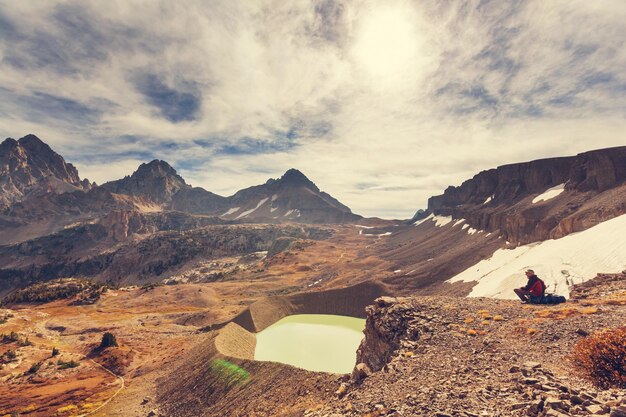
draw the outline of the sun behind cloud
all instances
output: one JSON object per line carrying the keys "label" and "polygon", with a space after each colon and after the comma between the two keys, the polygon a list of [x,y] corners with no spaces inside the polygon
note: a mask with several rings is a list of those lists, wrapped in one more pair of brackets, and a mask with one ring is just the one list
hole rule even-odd
{"label": "sun behind cloud", "polygon": [[369,9],[360,16],[356,26],[353,53],[355,64],[366,71],[369,76],[383,82],[400,81],[399,77],[406,75],[408,71],[419,72],[419,62],[426,53],[423,49],[424,40],[419,28],[420,20],[411,5],[403,2],[399,3],[390,3]]}

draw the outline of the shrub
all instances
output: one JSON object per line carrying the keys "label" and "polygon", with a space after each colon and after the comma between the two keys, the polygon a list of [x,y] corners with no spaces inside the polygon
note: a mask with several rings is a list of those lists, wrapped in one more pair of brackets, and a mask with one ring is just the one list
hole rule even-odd
{"label": "shrub", "polygon": [[18,341],[18,345],[24,347],[29,346],[33,346],[33,344],[27,337]]}
{"label": "shrub", "polygon": [[51,356],[56,356],[60,354],[60,352],[58,348],[54,347],[53,346]]}
{"label": "shrub", "polygon": [[107,332],[103,334],[103,335],[100,347],[102,349],[110,347],[116,347],[119,345],[118,344],[115,337],[112,333],[108,332]]}
{"label": "shrub", "polygon": [[40,368],[42,364],[42,362],[37,362],[31,366],[27,372],[29,374],[35,374]]}
{"label": "shrub", "polygon": [[71,360],[68,362],[60,360],[57,363],[58,369],[63,369],[74,368],[79,366],[79,363],[73,360]]}
{"label": "shrub", "polygon": [[9,335],[5,334],[0,335],[0,343],[5,344],[11,343],[15,342],[19,340],[19,336],[17,332],[12,331]]}
{"label": "shrub", "polygon": [[575,345],[572,356],[573,363],[580,371],[596,385],[600,388],[605,389],[612,387],[622,388],[626,388],[626,327],[619,327],[621,328],[609,329],[595,333],[587,337],[582,339]]}

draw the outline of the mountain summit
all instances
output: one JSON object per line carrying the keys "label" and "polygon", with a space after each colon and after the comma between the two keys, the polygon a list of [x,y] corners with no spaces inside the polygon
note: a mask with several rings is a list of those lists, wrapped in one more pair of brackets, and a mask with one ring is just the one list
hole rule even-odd
{"label": "mountain summit", "polygon": [[174,168],[164,161],[156,159],[148,163],[142,163],[134,173],[121,179],[105,183],[102,187],[114,193],[130,195],[141,197],[156,203],[169,203],[177,192],[182,189],[190,187],[181,176],[179,176]]}
{"label": "mountain summit", "polygon": [[319,188],[300,171],[294,168],[291,168],[283,174],[283,176],[277,180],[269,180],[277,183],[281,183],[286,186],[298,187],[299,186],[306,187],[316,192],[319,192]]}
{"label": "mountain summit", "polygon": [[230,208],[221,216],[230,219],[239,219],[276,222],[287,221],[293,221],[307,223],[338,223],[360,219],[362,217],[352,213],[350,209],[328,194],[322,191],[308,178],[301,171],[292,168],[287,171],[278,179],[270,179],[265,184],[251,187],[238,192],[229,198]]}
{"label": "mountain summit", "polygon": [[31,134],[17,140],[8,138],[0,144],[0,206],[6,206],[22,200],[28,195],[38,194],[51,191],[61,193],[79,190],[87,190],[92,186],[87,180],[81,181],[77,170],[72,164],[66,163],[64,159],[36,136]]}

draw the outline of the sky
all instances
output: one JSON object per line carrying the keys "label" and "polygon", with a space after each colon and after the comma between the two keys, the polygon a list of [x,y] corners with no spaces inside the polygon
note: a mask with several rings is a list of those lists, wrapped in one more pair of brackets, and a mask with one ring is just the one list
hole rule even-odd
{"label": "sky", "polygon": [[222,195],[281,176],[289,168],[298,168],[319,186],[361,215],[406,219],[451,185],[458,185],[480,171],[506,164],[626,144],[626,2],[622,0],[434,1],[301,0],[295,1],[98,1],[0,0],[0,136],[18,138],[33,132],[78,168],[80,175],[100,183],[130,175],[139,164],[156,158],[166,160],[191,184]]}

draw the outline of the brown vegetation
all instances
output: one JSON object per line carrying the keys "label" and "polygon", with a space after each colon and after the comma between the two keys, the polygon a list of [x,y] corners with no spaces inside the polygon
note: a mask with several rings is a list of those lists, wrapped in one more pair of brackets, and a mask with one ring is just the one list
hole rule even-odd
{"label": "brown vegetation", "polygon": [[626,388],[626,326],[621,328],[609,329],[595,333],[588,337],[581,339],[575,346],[572,356],[573,363],[579,370],[595,384],[599,387],[604,389],[612,387],[622,388]]}

